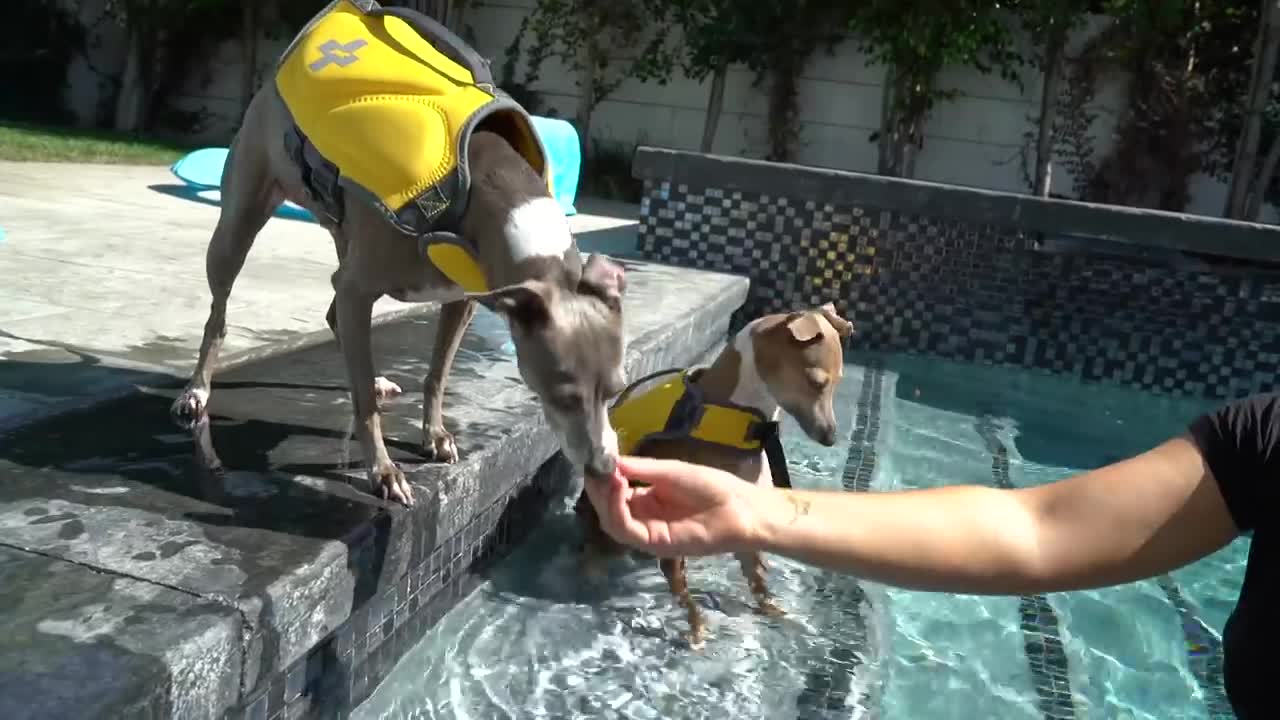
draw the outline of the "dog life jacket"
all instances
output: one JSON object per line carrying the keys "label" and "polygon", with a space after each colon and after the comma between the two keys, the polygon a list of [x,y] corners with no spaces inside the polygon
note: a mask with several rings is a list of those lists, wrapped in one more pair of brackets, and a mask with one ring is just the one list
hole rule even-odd
{"label": "dog life jacket", "polygon": [[[622,392],[609,411],[610,422],[618,438],[619,452],[624,455],[642,454],[645,446],[657,440],[691,440],[737,450],[750,454],[766,453],[775,487],[792,487],[780,438],[778,422],[767,418],[759,410],[732,404],[707,402],[701,388],[694,384],[702,369],[682,370],[675,369],[657,372],[634,381]],[[670,376],[637,395],[634,391],[646,383],[662,376]]]}
{"label": "dog life jacket", "polygon": [[545,151],[525,109],[495,86],[486,60],[450,31],[432,19],[403,7],[381,7],[374,0],[334,0],[313,17],[282,55],[275,74],[276,87],[294,124],[285,137],[286,148],[300,169],[308,192],[335,224],[342,223],[343,191],[350,191],[372,203],[396,228],[418,239],[437,266],[467,291],[482,291],[483,278],[469,253],[444,241],[439,251],[424,238],[456,240],[470,185],[466,153],[471,135],[478,125],[502,134],[548,184],[552,181]]}

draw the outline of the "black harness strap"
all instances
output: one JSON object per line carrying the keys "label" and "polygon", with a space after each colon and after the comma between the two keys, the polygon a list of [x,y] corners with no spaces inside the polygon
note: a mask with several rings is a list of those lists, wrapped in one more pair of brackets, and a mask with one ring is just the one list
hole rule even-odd
{"label": "black harness strap", "polygon": [[764,450],[769,464],[774,486],[780,488],[788,489],[792,488],[789,470],[783,446],[781,441],[778,423],[770,422],[770,431],[763,443]]}

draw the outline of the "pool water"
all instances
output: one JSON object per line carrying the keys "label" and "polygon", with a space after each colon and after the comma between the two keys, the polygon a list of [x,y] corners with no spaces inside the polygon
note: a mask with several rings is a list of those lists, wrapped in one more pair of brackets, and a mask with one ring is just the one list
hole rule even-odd
{"label": "pool water", "polygon": [[[705,650],[691,653],[681,638],[687,624],[654,561],[641,557],[619,560],[604,583],[592,584],[577,573],[573,497],[565,497],[530,539],[491,573],[488,582],[449,612],[397,666],[353,716],[360,718],[986,718],[1120,718],[1173,720],[1230,717],[1221,688],[1218,638],[1242,579],[1247,540],[1163,578],[1103,590],[1032,597],[985,597],[901,591],[811,568],[771,556],[770,586],[787,615],[774,620],[752,613],[749,593],[731,556],[691,561],[688,578],[711,631]],[[795,486],[817,488],[853,487],[861,476],[873,491],[971,484],[1027,486],[1043,483],[1140,451],[1179,431],[1207,404],[1166,399],[1127,390],[1079,384],[1051,376],[907,357],[890,357],[848,366],[836,403],[842,443],[827,449],[805,438],[791,422],[784,422],[784,439]]]}

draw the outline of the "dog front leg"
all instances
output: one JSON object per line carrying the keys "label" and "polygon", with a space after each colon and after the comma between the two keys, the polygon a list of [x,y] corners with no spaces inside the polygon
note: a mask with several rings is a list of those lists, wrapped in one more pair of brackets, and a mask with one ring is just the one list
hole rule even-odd
{"label": "dog front leg", "polygon": [[427,456],[444,463],[453,463],[458,460],[459,454],[454,436],[444,428],[443,401],[447,380],[455,357],[466,329],[476,310],[476,302],[471,300],[461,300],[446,303],[441,307],[430,367],[423,381],[423,413],[424,451]]}
{"label": "dog front leg", "polygon": [[[402,390],[396,383],[380,375],[374,378],[375,397],[380,400],[392,397],[401,394]],[[335,296],[330,305],[326,314],[326,320],[327,324],[340,346],[341,340],[337,327],[337,302]]]}
{"label": "dog front leg", "polygon": [[738,553],[736,556],[744,576],[757,602],[756,611],[763,615],[771,617],[779,617],[786,614],[773,600],[767,588],[766,575],[767,568],[760,553]]}
{"label": "dog front leg", "polygon": [[371,317],[375,298],[363,292],[346,287],[340,282],[335,282],[335,302],[339,342],[348,372],[356,432],[364,454],[370,480],[379,495],[409,506],[413,504],[411,488],[402,471],[390,458],[384,443],[376,400],[371,342]]}
{"label": "dog front leg", "polygon": [[685,608],[689,625],[688,640],[691,650],[701,650],[705,645],[705,627],[701,613],[696,603],[689,592],[687,581],[687,560],[682,556],[672,558],[659,558],[659,565],[668,582],[670,592],[676,597],[681,606]]}

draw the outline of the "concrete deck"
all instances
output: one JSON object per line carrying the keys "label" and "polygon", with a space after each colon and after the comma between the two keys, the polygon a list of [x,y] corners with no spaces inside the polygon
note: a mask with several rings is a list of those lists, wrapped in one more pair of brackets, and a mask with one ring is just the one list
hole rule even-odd
{"label": "concrete deck", "polygon": [[[210,299],[204,273],[204,251],[218,215],[218,207],[184,193],[185,189],[164,167],[0,162],[0,347],[0,429],[71,406],[129,391],[138,380],[187,375],[194,363]],[[304,346],[329,339],[324,314],[332,294],[329,277],[336,264],[329,235],[314,223],[276,217],[268,222],[250,254],[231,299],[222,366],[234,366],[266,347]],[[585,251],[601,251],[626,257],[634,247],[638,213],[635,206],[583,198],[570,222]],[[380,321],[421,312],[426,308],[383,298],[374,309]]]}

